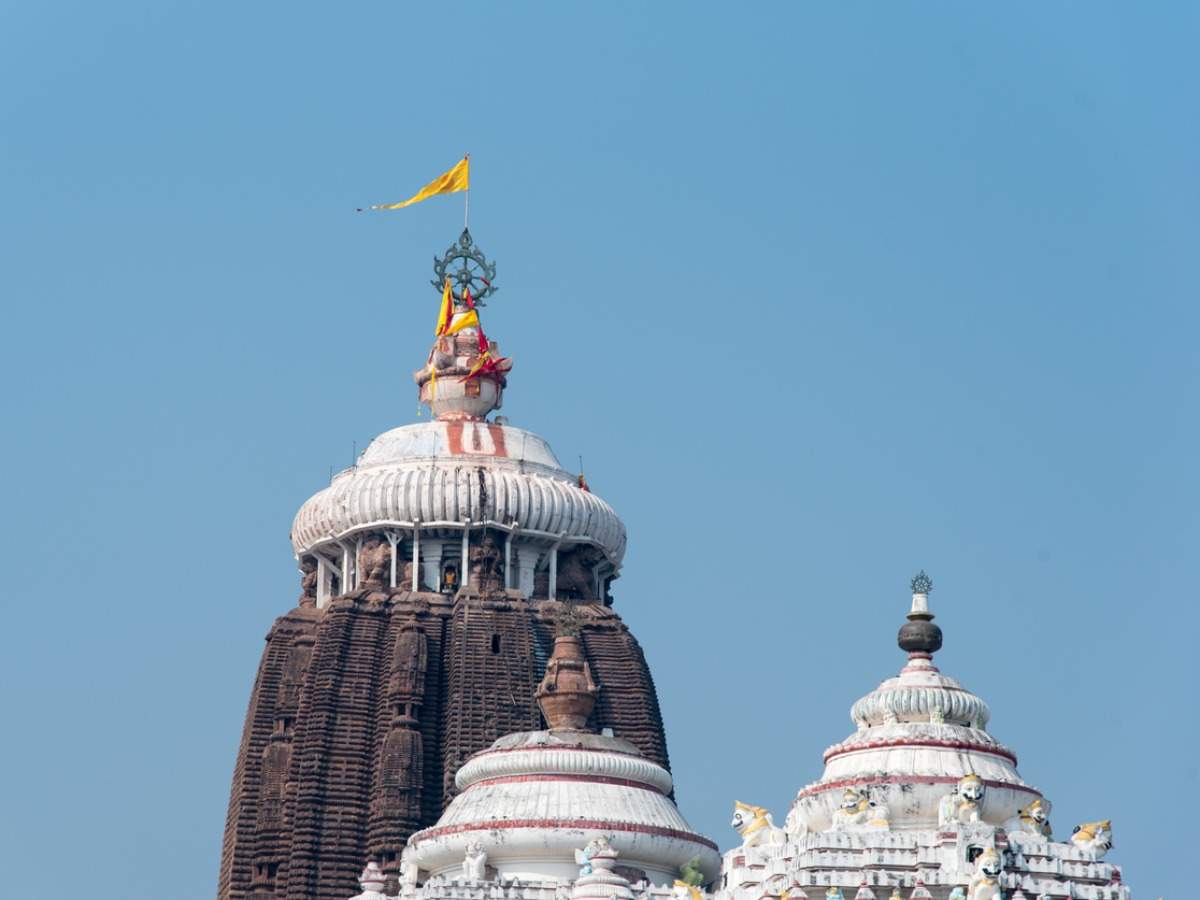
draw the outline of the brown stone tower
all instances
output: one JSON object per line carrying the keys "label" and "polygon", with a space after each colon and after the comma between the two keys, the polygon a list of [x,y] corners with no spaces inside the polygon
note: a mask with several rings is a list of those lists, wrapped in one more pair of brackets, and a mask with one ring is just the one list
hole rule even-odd
{"label": "brown stone tower", "polygon": [[294,521],[291,538],[303,576],[299,605],[278,619],[269,633],[254,685],[233,777],[218,887],[219,900],[341,900],[353,893],[364,858],[375,858],[394,876],[404,842],[412,832],[435,823],[454,791],[454,776],[461,763],[502,735],[545,727],[535,698],[563,618],[570,620],[597,691],[588,727],[610,728],[658,764],[669,764],[654,685],[639,644],[611,609],[610,583],[617,577],[625,547],[625,529],[612,508],[561,467],[543,438],[486,416],[499,407],[510,363],[484,334],[478,312],[494,289],[495,270],[465,232],[435,265],[438,287],[450,283],[434,346],[415,378],[434,421],[396,428],[377,437],[350,468],[304,504]]}

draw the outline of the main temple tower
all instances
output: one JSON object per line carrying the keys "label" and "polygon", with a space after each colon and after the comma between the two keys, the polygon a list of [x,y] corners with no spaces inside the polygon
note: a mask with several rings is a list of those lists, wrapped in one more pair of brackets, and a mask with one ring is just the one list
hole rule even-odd
{"label": "main temple tower", "polygon": [[414,378],[433,420],[391,429],[373,440],[356,462],[300,507],[290,535],[303,578],[299,603],[271,626],[253,687],[232,783],[219,880],[219,900],[345,900],[366,857],[379,860],[393,874],[408,835],[434,824],[455,794],[455,776],[462,763],[503,735],[545,727],[534,697],[564,617],[571,620],[599,690],[587,727],[625,739],[654,764],[669,765],[655,688],[640,646],[611,608],[610,585],[620,572],[626,538],[624,526],[611,507],[561,466],[545,440],[497,417],[511,364],[484,333],[479,312],[495,289],[495,269],[465,231],[436,263],[434,284],[444,295],[435,344]]}

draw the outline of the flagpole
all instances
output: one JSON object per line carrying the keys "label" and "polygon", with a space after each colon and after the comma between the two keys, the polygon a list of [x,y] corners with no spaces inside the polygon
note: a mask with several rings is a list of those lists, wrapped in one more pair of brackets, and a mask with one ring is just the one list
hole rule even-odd
{"label": "flagpole", "polygon": [[464,219],[464,230],[469,230],[469,153],[464,155],[464,159],[468,161],[468,187],[464,192],[465,196]]}

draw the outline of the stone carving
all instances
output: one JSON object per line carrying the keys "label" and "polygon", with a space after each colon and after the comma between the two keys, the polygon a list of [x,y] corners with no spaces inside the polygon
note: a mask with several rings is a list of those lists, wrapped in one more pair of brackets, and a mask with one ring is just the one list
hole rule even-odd
{"label": "stone carving", "polygon": [[705,878],[703,872],[699,869],[700,860],[699,856],[695,856],[679,869],[679,880],[688,886],[699,887],[705,883]]}
{"label": "stone carving", "polygon": [[305,556],[300,562],[300,570],[302,574],[301,583],[302,590],[297,604],[302,607],[313,607],[316,603],[318,576],[318,564],[312,557]]}
{"label": "stone carving", "polygon": [[985,791],[984,783],[978,775],[970,774],[960,779],[957,786],[939,803],[938,819],[940,829],[949,829],[961,824],[973,824],[981,822],[982,804]]}
{"label": "stone carving", "polygon": [[359,882],[362,892],[350,900],[386,900],[383,892],[385,881],[385,876],[378,864],[374,861],[369,861],[359,877]]}
{"label": "stone carving", "polygon": [[1026,807],[1019,810],[1018,815],[1008,820],[1005,824],[1005,829],[1010,842],[1018,843],[1034,838],[1050,840],[1052,833],[1049,817],[1051,806],[1050,801],[1044,798],[1037,798]]}
{"label": "stone carving", "polygon": [[490,531],[485,531],[483,538],[470,549],[471,566],[470,571],[470,586],[479,593],[489,593],[503,590],[502,552],[497,546],[494,538]]}
{"label": "stone carving", "polygon": [[962,886],[955,886],[951,891],[949,895],[949,900],[965,900],[966,894]]}
{"label": "stone carving", "polygon": [[580,867],[580,877],[591,875],[593,871],[592,859],[598,854],[609,850],[610,844],[606,837],[602,836],[592,840],[582,849],[575,849],[575,861]]}
{"label": "stone carving", "polygon": [[593,584],[592,570],[582,551],[572,551],[572,552],[560,554],[557,565],[556,576],[556,592],[559,598],[569,598],[584,602],[592,602],[596,599]]}
{"label": "stone carving", "polygon": [[826,900],[844,900],[844,897],[840,887],[836,886],[831,886],[825,893]]}
{"label": "stone carving", "polygon": [[743,839],[742,847],[747,848],[770,844],[785,844],[786,836],[784,830],[774,825],[771,815],[767,809],[735,801],[735,808],[731,825]]}
{"label": "stone carving", "polygon": [[1096,860],[1102,859],[1113,845],[1111,825],[1111,819],[1083,824],[1075,827],[1070,840],[1074,847],[1091,853]]}
{"label": "stone carving", "polygon": [[848,787],[843,793],[842,801],[838,809],[834,810],[832,818],[832,831],[866,830],[890,830],[889,817],[890,813],[886,805],[871,800],[867,789],[863,787]]}
{"label": "stone carving", "polygon": [[485,880],[487,860],[488,856],[481,843],[474,840],[467,845],[466,852],[462,866],[463,877],[470,881],[481,881]]}
{"label": "stone carving", "polygon": [[377,536],[371,536],[364,541],[358,555],[358,568],[360,584],[366,586],[381,587],[387,584],[390,579],[391,551],[391,545],[385,540]]}
{"label": "stone carving", "polygon": [[1003,867],[1001,859],[995,848],[986,848],[976,860],[976,872],[967,889],[967,900],[1001,900],[1001,888],[999,879]]}
{"label": "stone carving", "polygon": [[799,803],[795,803],[791,808],[785,820],[785,833],[792,838],[799,838],[809,834],[809,824],[806,816],[806,812],[802,809]]}
{"label": "stone carving", "polygon": [[419,868],[407,846],[401,854],[399,885],[401,896],[411,895],[416,890],[419,880]]}

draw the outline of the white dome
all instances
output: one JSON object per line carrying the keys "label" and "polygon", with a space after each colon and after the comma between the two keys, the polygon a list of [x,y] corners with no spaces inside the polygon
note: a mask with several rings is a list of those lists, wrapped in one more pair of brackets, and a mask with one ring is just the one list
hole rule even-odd
{"label": "white dome", "polygon": [[376,438],[361,455],[355,466],[336,475],[331,485],[305,502],[294,520],[291,537],[297,555],[356,531],[372,528],[451,525],[490,523],[505,527],[517,524],[523,533],[598,546],[613,565],[619,567],[626,545],[625,527],[610,506],[598,496],[580,488],[575,477],[561,467],[547,443],[537,435],[512,426],[470,421],[434,421],[392,429]]}
{"label": "white dome", "polygon": [[575,878],[578,870],[573,853],[596,837],[606,837],[620,854],[621,864],[644,870],[654,883],[671,883],[682,865],[699,856],[701,869],[711,878],[718,873],[720,858],[714,843],[693,832],[669,796],[673,781],[667,770],[645,758],[627,740],[581,732],[542,731],[508,735],[468,761],[459,771],[455,782],[462,792],[451,802],[436,825],[411,836],[406,853],[422,869],[434,876],[453,872],[460,865],[468,844],[479,840],[503,878]]}
{"label": "white dome", "polygon": [[1041,793],[1024,782],[1016,769],[1017,757],[984,729],[990,714],[986,703],[937,670],[929,659],[915,654],[900,673],[855,703],[851,715],[859,729],[848,738],[826,750],[823,778],[799,791],[792,812],[813,830],[827,829],[847,787],[868,788],[872,800],[887,805],[891,829],[936,827],[939,803],[965,775],[978,775],[987,787],[981,814],[985,821],[1000,825]]}

